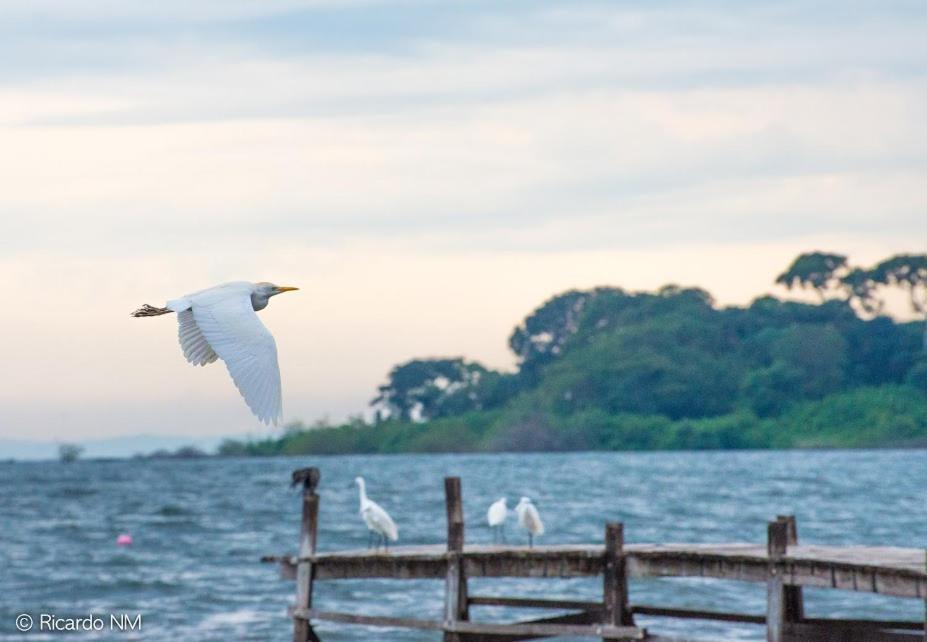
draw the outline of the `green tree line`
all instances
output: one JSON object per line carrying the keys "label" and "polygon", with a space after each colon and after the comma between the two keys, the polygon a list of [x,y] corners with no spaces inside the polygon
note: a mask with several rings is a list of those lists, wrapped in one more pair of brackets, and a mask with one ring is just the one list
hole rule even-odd
{"label": "green tree line", "polygon": [[[668,285],[654,292],[630,292],[614,286],[564,292],[543,303],[514,328],[508,343],[518,361],[515,372],[498,371],[462,357],[412,359],[393,368],[371,402],[373,423],[356,420],[341,426],[289,426],[283,435],[254,442],[226,441],[219,454],[240,455],[370,452],[599,449],[730,448],[927,445],[927,255],[895,255],[871,267],[852,266],[843,254],[813,252],[800,255],[775,281],[789,288],[806,288],[818,293],[818,303],[802,303],[763,295],[747,306],[720,307],[705,290]],[[919,320],[901,323],[883,314],[887,294],[894,289],[902,292]]]}

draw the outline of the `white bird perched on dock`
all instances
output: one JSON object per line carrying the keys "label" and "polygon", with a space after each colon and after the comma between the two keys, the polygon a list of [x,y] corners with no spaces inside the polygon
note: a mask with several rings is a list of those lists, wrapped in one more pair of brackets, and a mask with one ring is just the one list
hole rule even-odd
{"label": "white bird perched on dock", "polygon": [[[360,513],[371,535],[376,534],[379,538],[377,544],[378,548],[381,541],[388,550],[388,541],[398,541],[398,528],[389,515],[382,507],[367,497],[364,477],[357,476],[355,481],[359,488],[360,506]],[[368,547],[371,543],[368,539]]]}
{"label": "white bird perched on dock", "polygon": [[501,541],[505,543],[504,525],[508,516],[507,499],[503,497],[491,504],[487,512],[487,521],[489,526],[493,531],[493,542],[498,541],[501,536]]}
{"label": "white bird perched on dock", "polygon": [[251,411],[265,424],[277,424],[282,417],[282,395],[276,345],[273,337],[257,316],[255,312],[266,308],[271,297],[284,292],[299,290],[295,287],[277,286],[271,283],[231,282],[193,293],[167,302],[162,309],[145,304],[130,315],[134,317],[157,316],[176,312],[179,324],[179,341],[185,357],[191,364],[205,366],[220,358],[224,361],[233,380]]}
{"label": "white bird perched on dock", "polygon": [[522,496],[515,509],[518,517],[519,525],[528,532],[529,542],[529,547],[533,547],[533,537],[545,534],[545,530],[538,511],[530,498]]}

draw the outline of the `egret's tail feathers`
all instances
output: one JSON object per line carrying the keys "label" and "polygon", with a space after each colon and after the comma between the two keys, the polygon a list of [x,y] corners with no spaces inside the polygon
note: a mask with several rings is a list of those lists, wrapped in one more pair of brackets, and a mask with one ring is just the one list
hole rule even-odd
{"label": "egret's tail feathers", "polygon": [[167,308],[160,308],[152,306],[148,304],[144,304],[143,306],[131,313],[131,317],[147,317],[158,316],[171,313],[173,311]]}

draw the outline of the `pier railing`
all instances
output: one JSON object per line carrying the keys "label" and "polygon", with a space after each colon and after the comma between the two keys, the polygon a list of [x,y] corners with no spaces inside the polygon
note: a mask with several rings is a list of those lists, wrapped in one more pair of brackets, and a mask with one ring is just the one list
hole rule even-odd
{"label": "pier railing", "polygon": [[[267,556],[261,561],[279,563],[284,577],[296,580],[296,602],[290,610],[294,625],[294,642],[320,641],[312,621],[327,621],[378,627],[394,627],[441,631],[446,642],[479,642],[524,640],[548,637],[592,638],[615,640],[684,641],[650,633],[635,623],[635,615],[764,625],[768,642],[906,642],[927,640],[923,621],[902,621],[808,618],[804,611],[802,587],[831,588],[927,601],[927,565],[923,548],[800,546],[794,516],[780,516],[768,524],[767,545],[743,543],[725,544],[625,544],[622,523],[605,524],[604,544],[523,547],[465,544],[460,478],[446,477],[447,546],[402,546],[383,551],[366,549],[320,553],[316,551],[319,502],[317,468],[295,471],[293,479],[303,485],[303,506],[298,556]],[[313,592],[317,581],[358,578],[431,579],[444,581],[444,611],[433,619],[364,615],[353,612],[322,611],[313,607]],[[691,576],[765,583],[767,588],[767,612],[750,614],[664,607],[632,603],[628,591],[628,577],[687,577]],[[544,599],[469,595],[467,579],[477,577],[564,577],[602,576],[602,601]],[[570,611],[563,615],[509,623],[480,622],[471,618],[471,607],[492,606]]]}

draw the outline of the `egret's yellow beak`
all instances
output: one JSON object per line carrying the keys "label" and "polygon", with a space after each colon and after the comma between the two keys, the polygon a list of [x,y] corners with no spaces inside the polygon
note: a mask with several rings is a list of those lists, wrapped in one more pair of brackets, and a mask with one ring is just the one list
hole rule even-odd
{"label": "egret's yellow beak", "polygon": [[297,287],[285,286],[280,286],[276,287],[276,293],[280,293],[299,290],[299,288]]}

